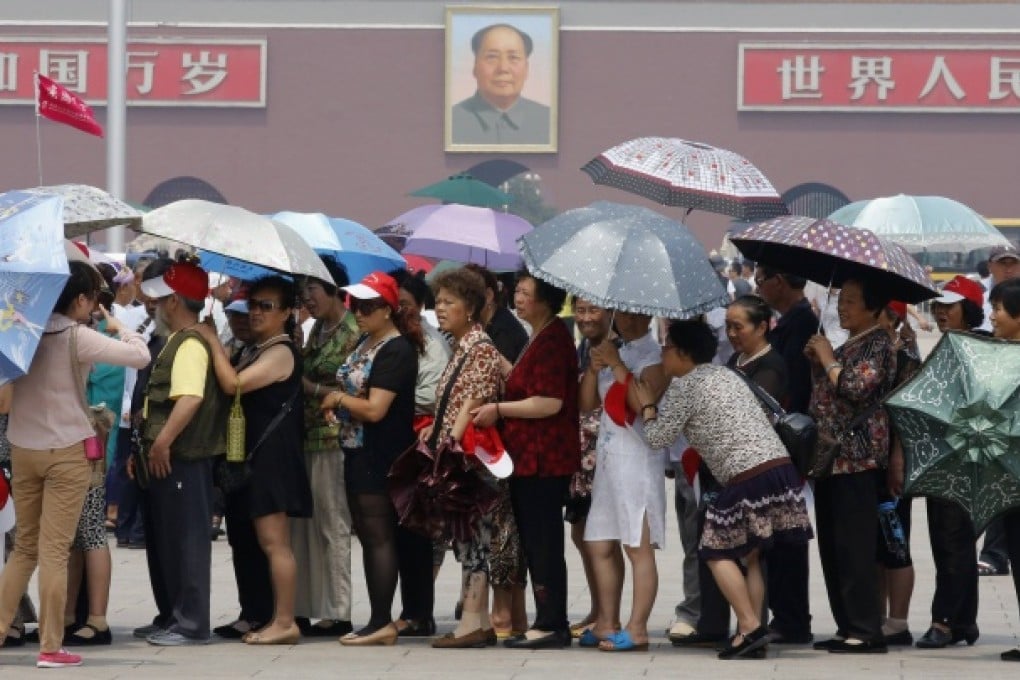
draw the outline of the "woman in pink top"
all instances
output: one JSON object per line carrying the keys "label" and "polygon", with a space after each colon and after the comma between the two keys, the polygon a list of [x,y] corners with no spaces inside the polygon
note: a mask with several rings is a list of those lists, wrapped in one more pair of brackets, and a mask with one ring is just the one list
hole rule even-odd
{"label": "woman in pink top", "polygon": [[[40,638],[39,667],[77,666],[82,659],[61,649],[67,585],[68,556],[91,477],[91,466],[85,457],[84,440],[94,435],[79,394],[92,364],[99,362],[143,369],[151,359],[145,341],[100,308],[107,325],[108,337],[79,324],[88,320],[94,309],[103,281],[97,271],[85,262],[70,262],[70,276],[47,323],[29,373],[17,382],[11,404],[8,437],[12,445],[13,491],[18,527],[15,549],[0,577],[0,642],[4,638],[19,601],[35,569],[39,564]],[[71,355],[74,346],[82,373],[76,375]]]}

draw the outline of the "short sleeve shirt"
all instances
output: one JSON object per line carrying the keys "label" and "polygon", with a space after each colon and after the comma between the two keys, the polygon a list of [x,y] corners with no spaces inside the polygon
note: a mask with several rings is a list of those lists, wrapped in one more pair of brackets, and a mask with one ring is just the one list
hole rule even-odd
{"label": "short sleeve shirt", "polygon": [[477,324],[460,339],[453,356],[447,365],[437,385],[437,409],[458,364],[462,367],[451,390],[442,415],[442,423],[436,425],[440,428],[440,438],[448,437],[464,404],[471,400],[492,401],[497,395],[500,383],[500,354],[481,327]]}
{"label": "short sleeve shirt", "polygon": [[203,397],[209,361],[209,356],[204,346],[196,338],[187,338],[179,347],[174,359],[171,374],[171,383],[169,397],[174,400],[184,396]]}

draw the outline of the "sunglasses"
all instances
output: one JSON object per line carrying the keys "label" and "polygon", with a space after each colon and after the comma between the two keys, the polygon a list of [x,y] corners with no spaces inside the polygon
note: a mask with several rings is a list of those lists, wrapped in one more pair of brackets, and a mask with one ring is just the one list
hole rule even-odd
{"label": "sunglasses", "polygon": [[379,300],[373,299],[365,300],[361,299],[351,298],[349,305],[352,312],[367,316],[379,309],[386,307],[386,303]]}
{"label": "sunglasses", "polygon": [[249,299],[248,302],[249,311],[258,310],[264,312],[268,312],[277,309],[281,309],[282,307],[281,303],[273,300],[263,299]]}

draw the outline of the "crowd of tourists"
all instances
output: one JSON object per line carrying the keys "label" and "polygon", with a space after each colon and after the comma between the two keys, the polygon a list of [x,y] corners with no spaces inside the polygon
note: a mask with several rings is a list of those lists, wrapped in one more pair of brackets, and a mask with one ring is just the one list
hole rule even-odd
{"label": "crowd of tourists", "polygon": [[[669,322],[575,298],[524,270],[508,278],[474,265],[442,271],[429,282],[403,271],[377,272],[353,282],[339,262],[323,257],[332,281],[271,276],[212,287],[207,273],[187,258],[145,260],[132,270],[74,261],[28,375],[0,390],[7,444],[2,449],[17,520],[0,580],[0,638],[6,648],[37,640],[41,668],[80,665],[79,648],[113,642],[107,614],[112,572],[107,529],[122,549],[145,549],[154,616],[133,634],[156,646],[205,645],[216,637],[254,645],[295,644],[303,637],[333,637],[345,646],[393,645],[402,637],[428,637],[435,648],[560,649],[574,644],[611,653],[649,649],[651,615],[660,580],[655,559],[668,534],[666,483],[673,484],[684,560],[683,595],[667,637],[676,647],[716,647],[720,659],[764,658],[770,644],[799,644],[835,654],[884,653],[891,644],[938,648],[977,641],[979,560],[974,525],[961,506],[931,497],[925,500],[936,574],[930,626],[916,641],[906,622],[915,577],[909,550],[911,498],[903,496],[903,452],[881,402],[921,365],[906,308],[869,279],[846,281],[837,296],[838,326],[820,333],[819,311],[805,295],[806,279],[763,266],[731,269],[731,304],[703,317]],[[953,279],[931,306],[938,330],[982,333],[1020,342],[1020,260],[1013,249],[996,249],[989,259],[990,280]],[[814,526],[808,514],[805,485],[752,384],[792,411],[811,414],[822,436],[843,442],[829,476],[813,482]],[[425,517],[406,471],[425,452],[437,457],[473,496]],[[213,629],[209,621],[212,546],[223,521],[232,557],[238,604],[236,620]],[[808,596],[809,544],[816,537],[835,632],[815,638]],[[455,628],[437,631],[434,587],[440,566],[454,558],[463,574]],[[572,623],[567,608],[567,532],[580,558],[591,597],[589,610]],[[998,527],[1007,559],[1020,560],[1020,511],[1004,515]],[[114,413],[104,455],[87,455],[102,405]],[[879,507],[892,508],[907,538],[899,547],[887,542]],[[352,581],[351,540],[360,542],[365,582]],[[352,596],[367,591],[368,620],[353,621]],[[620,612],[628,564],[633,587],[629,613]],[[25,591],[38,567],[38,611]],[[526,610],[529,576],[534,618]]]}

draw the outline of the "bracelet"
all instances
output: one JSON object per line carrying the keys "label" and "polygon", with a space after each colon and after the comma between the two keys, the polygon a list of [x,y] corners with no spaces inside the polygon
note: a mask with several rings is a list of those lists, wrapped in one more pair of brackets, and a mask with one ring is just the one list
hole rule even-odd
{"label": "bracelet", "polygon": [[827,376],[831,370],[835,368],[842,369],[843,367],[841,363],[837,362],[832,362],[826,366],[824,370]]}
{"label": "bracelet", "polygon": [[500,410],[500,406],[499,402],[495,402],[495,409],[497,417],[497,419],[502,419],[502,415]]}
{"label": "bracelet", "polygon": [[647,409],[652,408],[656,409],[657,412],[657,404],[653,403],[649,403],[651,404],[646,404],[641,407],[642,412]]}

